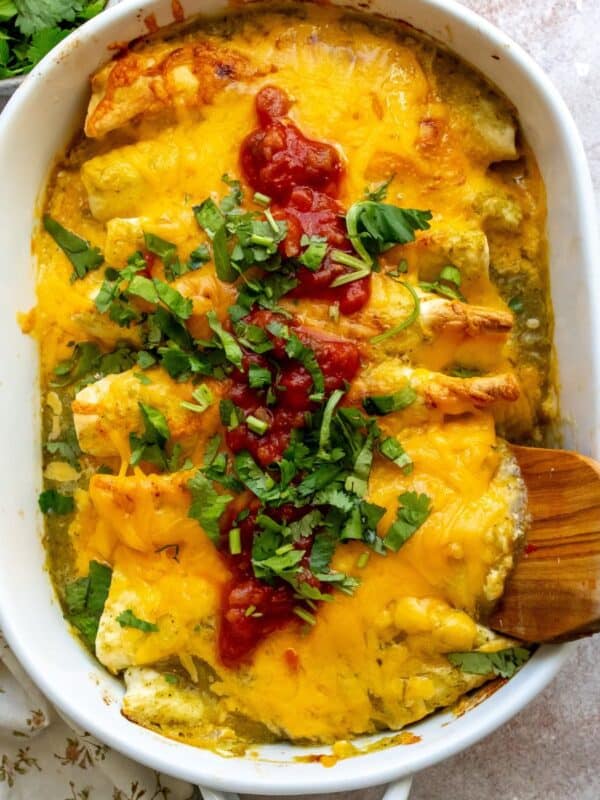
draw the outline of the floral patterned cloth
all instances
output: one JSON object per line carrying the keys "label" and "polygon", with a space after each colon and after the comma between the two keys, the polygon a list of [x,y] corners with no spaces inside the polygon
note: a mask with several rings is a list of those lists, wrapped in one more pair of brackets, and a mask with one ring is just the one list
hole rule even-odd
{"label": "floral patterned cloth", "polygon": [[17,661],[0,633],[0,800],[201,800],[199,790],[179,781],[157,773],[118,754],[84,731],[75,729],[66,723],[30,680]]}

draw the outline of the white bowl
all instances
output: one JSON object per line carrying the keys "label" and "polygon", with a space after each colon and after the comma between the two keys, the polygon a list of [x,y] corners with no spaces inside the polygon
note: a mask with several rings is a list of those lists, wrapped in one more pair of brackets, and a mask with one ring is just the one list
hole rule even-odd
{"label": "white bowl", "polygon": [[[171,22],[171,0],[127,0],[81,27],[33,70],[0,117],[0,195],[1,245],[0,340],[4,345],[0,368],[0,436],[4,453],[0,467],[0,511],[3,522],[0,538],[0,620],[6,638],[27,671],[48,697],[70,718],[119,751],[157,770],[217,789],[278,795],[345,791],[402,779],[455,753],[490,733],[522,708],[552,680],[567,656],[566,647],[543,647],[508,684],[459,719],[444,711],[412,727],[422,740],[410,746],[398,746],[347,759],[326,770],[319,763],[301,763],[295,758],[308,750],[283,744],[258,748],[258,757],[227,758],[171,741],[131,723],[120,714],[121,683],[104,672],[68,631],[44,567],[45,555],[41,540],[42,523],[35,508],[41,483],[36,345],[17,328],[16,312],[34,304],[34,275],[29,244],[42,190],[52,164],[82,120],[90,73],[111,56],[108,45],[146,33],[143,18],[153,12],[161,25]],[[548,231],[565,445],[600,457],[599,363],[600,325],[592,307],[600,293],[593,193],[580,138],[565,105],[544,73],[516,44],[477,15],[450,0],[372,0],[370,11],[406,21],[444,42],[493,81],[513,101],[542,170],[548,194]],[[226,0],[182,0],[186,14],[215,12],[227,8]],[[404,797],[399,784],[388,796]],[[360,7],[360,0],[352,0],[346,5]],[[107,692],[115,701],[106,704]]]}

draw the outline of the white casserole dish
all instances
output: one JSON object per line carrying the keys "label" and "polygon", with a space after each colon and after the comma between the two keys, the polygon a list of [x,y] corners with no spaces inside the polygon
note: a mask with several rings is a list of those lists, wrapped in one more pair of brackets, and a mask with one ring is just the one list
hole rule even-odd
{"label": "white casserole dish", "polygon": [[[331,768],[297,761],[299,755],[327,750],[284,745],[260,747],[254,757],[225,758],[166,739],[127,721],[120,713],[121,683],[106,674],[70,634],[44,568],[45,555],[40,536],[42,524],[35,509],[41,484],[36,344],[20,333],[15,313],[34,304],[34,273],[29,245],[40,194],[53,161],[81,122],[91,72],[111,56],[108,45],[146,33],[144,18],[154,12],[160,25],[172,22],[171,0],[126,0],[118,7],[90,21],[66,40],[33,71],[0,117],[0,187],[1,253],[0,334],[4,349],[0,365],[0,435],[5,446],[0,468],[0,512],[4,521],[0,535],[0,624],[10,645],[32,678],[64,714],[119,751],[158,770],[218,790],[280,795],[344,791],[396,781],[385,796],[399,800],[409,791],[410,775],[447,757],[481,739],[520,710],[553,679],[568,654],[567,647],[545,647],[507,684],[459,719],[444,711],[410,728],[422,738],[414,745],[392,747],[341,761]],[[548,194],[548,234],[565,445],[600,458],[600,322],[594,311],[594,299],[600,295],[593,189],[579,136],[562,99],[537,65],[507,37],[484,20],[451,0],[372,0],[370,12],[404,20],[440,40],[481,71],[513,101],[542,170]],[[225,0],[183,0],[184,13],[213,13],[227,7]],[[361,0],[351,0],[343,5],[363,7]],[[206,797],[224,797],[208,791]]]}

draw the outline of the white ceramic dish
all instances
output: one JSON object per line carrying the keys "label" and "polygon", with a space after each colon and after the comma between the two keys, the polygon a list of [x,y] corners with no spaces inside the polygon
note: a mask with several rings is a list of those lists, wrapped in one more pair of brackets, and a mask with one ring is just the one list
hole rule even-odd
{"label": "white ceramic dish", "polygon": [[[343,791],[396,781],[385,796],[399,800],[407,795],[411,774],[437,762],[481,739],[522,709],[556,675],[567,655],[566,647],[543,647],[508,684],[459,719],[442,712],[410,728],[421,737],[420,743],[381,750],[339,762],[333,769],[296,760],[306,749],[285,745],[260,747],[255,758],[226,758],[171,741],[127,722],[120,714],[121,683],[104,673],[68,632],[45,570],[36,500],[40,488],[39,425],[36,346],[17,327],[16,312],[34,304],[34,273],[31,263],[30,240],[40,194],[52,162],[81,122],[90,73],[108,58],[110,42],[128,40],[145,32],[144,17],[153,12],[161,25],[171,22],[171,0],[128,0],[89,22],[65,41],[32,72],[0,116],[0,195],[1,245],[0,340],[4,345],[0,368],[0,437],[4,444],[0,472],[0,512],[3,522],[0,534],[0,622],[9,643],[33,679],[64,714],[121,752],[158,770],[219,790],[281,795]],[[567,109],[548,79],[531,59],[499,30],[451,0],[372,0],[370,11],[405,20],[446,44],[490,78],[514,102],[543,172],[548,194],[548,226],[565,444],[600,458],[600,322],[594,311],[594,299],[600,296],[594,205],[591,183],[580,139]],[[186,14],[216,12],[226,7],[225,0],[182,0]],[[346,6],[365,6],[358,0],[351,0]]]}

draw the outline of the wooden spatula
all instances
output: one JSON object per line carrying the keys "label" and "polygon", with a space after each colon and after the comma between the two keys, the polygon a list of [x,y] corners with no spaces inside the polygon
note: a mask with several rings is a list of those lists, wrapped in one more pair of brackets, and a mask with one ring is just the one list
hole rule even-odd
{"label": "wooden spatula", "polygon": [[488,621],[492,629],[527,642],[554,642],[575,639],[600,631],[600,464],[584,456],[569,451],[512,446],[529,493],[528,507],[531,519],[525,546],[507,583],[504,595]]}

